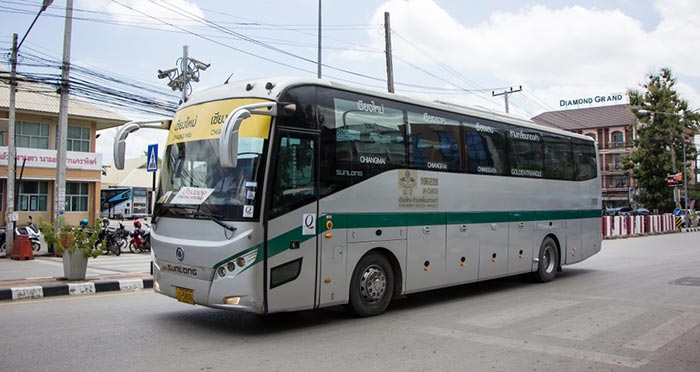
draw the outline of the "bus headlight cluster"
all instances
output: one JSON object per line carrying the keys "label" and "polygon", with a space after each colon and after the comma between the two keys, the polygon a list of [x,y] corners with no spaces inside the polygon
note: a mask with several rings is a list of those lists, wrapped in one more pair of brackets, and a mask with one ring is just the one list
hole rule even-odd
{"label": "bus headlight cluster", "polygon": [[228,273],[232,273],[238,269],[239,270],[248,266],[254,263],[257,257],[257,249],[244,255],[226,263],[226,264],[219,267],[216,271],[219,277],[225,277]]}

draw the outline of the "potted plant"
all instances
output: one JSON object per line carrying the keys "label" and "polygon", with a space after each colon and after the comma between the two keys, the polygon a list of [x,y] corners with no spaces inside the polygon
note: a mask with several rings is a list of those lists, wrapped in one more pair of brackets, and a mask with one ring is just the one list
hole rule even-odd
{"label": "potted plant", "polygon": [[56,232],[53,225],[47,222],[42,222],[40,228],[44,234],[44,238],[47,244],[53,245],[58,253],[63,254],[63,259],[64,275],[67,280],[84,280],[86,276],[87,265],[87,261],[90,257],[95,258],[101,254],[102,250],[100,247],[104,246],[104,242],[98,242],[99,236],[97,232],[99,228],[99,222],[95,222],[93,229],[86,227],[77,227],[67,224],[61,216],[58,223],[59,227]]}

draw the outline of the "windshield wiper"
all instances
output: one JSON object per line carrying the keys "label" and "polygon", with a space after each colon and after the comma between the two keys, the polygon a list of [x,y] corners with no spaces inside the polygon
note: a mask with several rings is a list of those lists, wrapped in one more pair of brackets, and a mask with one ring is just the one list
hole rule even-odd
{"label": "windshield wiper", "polygon": [[237,228],[233,226],[228,225],[219,219],[221,217],[204,212],[199,211],[199,208],[189,206],[181,205],[164,204],[153,214],[152,221],[154,224],[159,217],[166,213],[179,209],[186,211],[183,213],[176,213],[177,215],[185,217],[192,217],[196,218],[205,217],[209,220],[217,224],[227,230],[232,232],[237,230]]}
{"label": "windshield wiper", "polygon": [[217,216],[204,212],[197,210],[198,211],[194,211],[187,214],[185,215],[197,218],[201,217],[205,217],[213,222],[226,229],[233,232],[237,230],[237,228],[236,227],[227,225],[227,224],[219,219],[219,216]]}

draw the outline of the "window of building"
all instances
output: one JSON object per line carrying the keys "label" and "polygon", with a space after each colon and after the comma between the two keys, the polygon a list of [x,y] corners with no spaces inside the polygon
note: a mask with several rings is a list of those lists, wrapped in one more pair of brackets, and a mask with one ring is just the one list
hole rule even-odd
{"label": "window of building", "polygon": [[49,124],[44,123],[25,121],[17,121],[15,129],[15,143],[17,147],[29,148],[48,149],[49,147]]}
{"label": "window of building", "polygon": [[88,183],[78,183],[66,182],[66,196],[65,207],[66,211],[73,212],[84,212],[88,211],[88,189],[89,191]]}
{"label": "window of building", "polygon": [[0,180],[0,210],[4,210],[3,208],[5,197],[4,198],[5,182],[2,180]]}
{"label": "window of building", "polygon": [[48,182],[44,181],[23,181],[19,183],[19,211],[48,211]]}
{"label": "window of building", "polygon": [[5,141],[6,136],[6,132],[0,132],[0,146],[6,146],[6,139]]}
{"label": "window of building", "polygon": [[67,145],[66,147],[67,151],[90,152],[90,127],[74,126],[68,126],[67,135]]}
{"label": "window of building", "polygon": [[613,179],[613,187],[616,188],[624,188],[628,187],[628,180],[626,176],[614,176]]}
{"label": "window of building", "polygon": [[616,131],[611,133],[612,138],[611,147],[612,148],[623,148],[624,146],[624,135],[621,131]]}

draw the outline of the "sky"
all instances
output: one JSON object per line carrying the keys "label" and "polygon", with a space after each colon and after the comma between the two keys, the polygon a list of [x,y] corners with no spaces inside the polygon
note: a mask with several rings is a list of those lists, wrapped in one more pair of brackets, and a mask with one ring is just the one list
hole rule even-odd
{"label": "sky", "polygon": [[[503,96],[494,97],[492,93],[522,87],[522,91],[509,95],[510,113],[527,119],[546,111],[625,103],[627,89],[640,89],[647,75],[667,66],[678,80],[677,90],[693,109],[700,107],[700,1],[686,0],[356,0],[323,0],[322,9],[322,78],[383,91],[387,90],[384,48],[384,12],[390,12],[396,93],[431,100],[439,100],[504,112]],[[138,81],[145,86],[171,93],[175,101],[179,95],[166,86],[167,81],[157,79],[157,70],[175,67],[184,45],[189,45],[189,56],[211,65],[193,86],[195,92],[219,85],[232,75],[231,81],[277,76],[315,77],[317,72],[318,0],[275,1],[203,0],[74,0],[74,17],[71,41],[71,63]],[[61,60],[66,0],[57,0],[42,14],[20,49]],[[13,32],[23,37],[41,5],[41,0],[0,0],[0,48],[5,56],[9,52]],[[128,137],[127,158],[141,156],[149,143],[158,143],[162,154],[166,133],[143,129]],[[103,152],[103,164],[110,164],[114,130],[106,130],[97,139],[97,152]],[[560,102],[598,96],[621,96],[621,101],[564,106]],[[126,113],[128,117],[138,118],[138,114]],[[2,62],[9,69],[6,57]]]}

